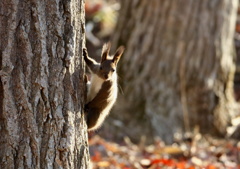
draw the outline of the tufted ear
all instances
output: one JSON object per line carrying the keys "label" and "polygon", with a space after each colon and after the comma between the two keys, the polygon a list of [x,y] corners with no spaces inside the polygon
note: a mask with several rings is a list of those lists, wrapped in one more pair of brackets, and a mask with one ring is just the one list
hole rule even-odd
{"label": "tufted ear", "polygon": [[111,43],[109,42],[103,45],[101,59],[102,57],[101,62],[102,62],[106,60],[108,55],[109,55],[110,47],[111,47]]}
{"label": "tufted ear", "polygon": [[120,46],[117,50],[115,54],[114,53],[113,61],[115,64],[116,66],[121,57],[125,49],[123,46]]}

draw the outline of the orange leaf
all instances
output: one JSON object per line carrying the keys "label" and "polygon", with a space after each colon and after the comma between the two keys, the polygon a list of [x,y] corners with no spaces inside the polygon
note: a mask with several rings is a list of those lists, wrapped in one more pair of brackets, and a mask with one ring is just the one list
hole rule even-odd
{"label": "orange leaf", "polygon": [[100,152],[96,151],[95,151],[94,155],[91,157],[92,161],[100,161],[102,157]]}
{"label": "orange leaf", "polygon": [[105,144],[105,146],[107,150],[112,152],[115,153],[119,152],[119,147],[115,146],[117,145],[111,144]]}
{"label": "orange leaf", "polygon": [[156,160],[152,160],[151,164],[154,164],[161,163],[165,165],[171,166],[174,165],[174,161],[170,159],[154,159]]}
{"label": "orange leaf", "polygon": [[195,169],[195,167],[194,166],[191,166],[187,169]]}
{"label": "orange leaf", "polygon": [[210,165],[207,166],[207,169],[216,169],[216,167],[215,166],[210,164]]}
{"label": "orange leaf", "polygon": [[179,161],[176,165],[177,168],[180,169],[185,169],[186,167],[186,162],[184,161],[180,162]]}

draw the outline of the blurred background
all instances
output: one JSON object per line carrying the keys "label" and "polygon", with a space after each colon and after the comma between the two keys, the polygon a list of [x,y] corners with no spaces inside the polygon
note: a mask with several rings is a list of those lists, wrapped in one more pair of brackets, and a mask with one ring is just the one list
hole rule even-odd
{"label": "blurred background", "polygon": [[90,153],[94,169],[100,168],[117,169],[138,169],[149,168],[153,169],[172,168],[186,169],[205,168],[209,169],[224,168],[235,169],[240,168],[240,109],[239,105],[240,97],[240,15],[239,0],[213,0],[209,1],[193,0],[178,1],[150,0],[86,0],[86,36],[89,55],[99,61],[103,44],[110,41],[112,45],[112,54],[120,45],[124,45],[126,49],[118,65],[119,89],[119,94],[117,102],[101,128],[89,134]]}
{"label": "blurred background", "polygon": [[127,48],[118,65],[119,87],[119,96],[117,102],[106,121],[100,129],[89,136],[98,134],[109,140],[120,142],[126,137],[130,138],[135,144],[143,140],[149,145],[159,138],[170,144],[179,138],[198,133],[207,134],[223,138],[240,138],[240,111],[238,102],[240,98],[240,13],[237,0],[229,1],[224,0],[210,1],[198,1],[188,0],[184,1],[142,0],[86,0],[86,36],[89,55],[99,61],[103,44],[109,41],[112,43],[112,53],[122,44]]}

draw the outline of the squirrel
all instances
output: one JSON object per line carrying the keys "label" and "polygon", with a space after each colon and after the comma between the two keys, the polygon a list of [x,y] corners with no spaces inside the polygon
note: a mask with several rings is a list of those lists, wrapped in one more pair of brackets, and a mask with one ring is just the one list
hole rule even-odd
{"label": "squirrel", "polygon": [[116,101],[118,92],[117,79],[117,75],[116,71],[117,65],[124,51],[124,47],[122,46],[119,47],[113,56],[109,56],[110,47],[110,43],[106,43],[102,49],[101,60],[100,64],[93,59],[89,57],[86,48],[83,49],[83,53],[84,59],[91,72],[91,80],[87,82],[87,102],[84,108],[86,116],[86,120],[88,128],[88,131],[96,130],[100,127]]}

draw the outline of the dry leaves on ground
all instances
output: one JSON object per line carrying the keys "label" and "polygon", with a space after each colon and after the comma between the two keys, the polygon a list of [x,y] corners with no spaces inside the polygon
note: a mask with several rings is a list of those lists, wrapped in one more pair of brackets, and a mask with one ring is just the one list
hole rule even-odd
{"label": "dry leaves on ground", "polygon": [[201,168],[208,169],[240,169],[240,142],[235,141],[231,140],[225,140],[215,139],[211,137],[207,136],[203,137],[203,136],[199,134],[195,136],[179,140],[175,143],[171,145],[167,145],[160,139],[156,139],[154,144],[146,146],[142,143],[138,145],[132,143],[129,138],[125,138],[123,144],[119,144],[107,141],[97,136],[92,137],[89,141],[91,158],[93,169],[165,169],[197,169]]}

